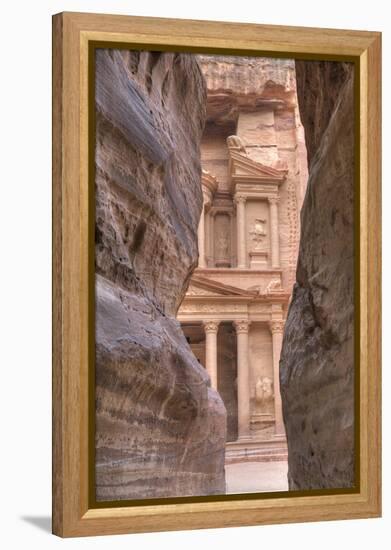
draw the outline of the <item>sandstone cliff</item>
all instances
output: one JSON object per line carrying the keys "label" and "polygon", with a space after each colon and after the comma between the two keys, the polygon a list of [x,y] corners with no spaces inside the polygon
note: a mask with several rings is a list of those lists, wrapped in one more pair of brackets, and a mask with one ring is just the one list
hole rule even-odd
{"label": "sandstone cliff", "polygon": [[[285,59],[275,59],[259,57],[226,56],[214,55],[198,55],[199,62],[208,87],[207,108],[207,120],[221,124],[228,121],[236,121],[239,111],[253,111],[268,108],[272,109],[294,107],[296,102],[295,64],[293,60]],[[267,133],[267,126],[262,130]]]}
{"label": "sandstone cliff", "polygon": [[194,57],[184,54],[98,50],[96,60],[96,422],[96,500],[109,500],[221,493],[225,492],[224,457],[226,414],[221,398],[211,389],[208,376],[193,355],[175,318],[197,260],[197,229],[202,203],[200,179],[199,143],[204,125],[206,94],[203,78]]}
{"label": "sandstone cliff", "polygon": [[308,186],[301,214],[301,234],[296,283],[287,319],[280,364],[280,381],[289,454],[289,489],[340,488],[354,485],[354,234],[354,132],[353,65],[324,62],[301,62],[296,63],[299,105],[302,120],[305,130],[310,169]]}

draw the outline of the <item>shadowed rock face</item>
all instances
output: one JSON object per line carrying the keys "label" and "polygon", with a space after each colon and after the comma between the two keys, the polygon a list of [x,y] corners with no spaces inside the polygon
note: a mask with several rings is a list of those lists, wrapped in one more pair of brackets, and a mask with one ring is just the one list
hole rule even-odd
{"label": "shadowed rock face", "polygon": [[306,489],[352,487],[354,483],[354,237],[353,233],[354,213],[354,119],[353,66],[348,64],[342,66],[325,62],[297,62],[298,95],[301,117],[305,130],[310,166],[309,180],[301,214],[301,238],[296,283],[286,325],[280,364],[280,377],[284,419],[288,441],[290,489]]}
{"label": "shadowed rock face", "polygon": [[304,62],[296,61],[297,91],[298,96],[301,120],[305,128],[305,136],[307,152],[307,158],[310,163],[320,145],[323,136],[330,122],[331,117],[338,101],[340,97],[341,89],[346,80],[352,77],[352,66],[350,63],[324,62]]}
{"label": "shadowed rock face", "polygon": [[194,57],[183,54],[98,50],[96,58],[96,421],[96,500],[109,500],[223,493],[225,489],[224,466],[224,449],[226,433],[226,412],[220,397],[209,386],[209,377],[194,357],[175,318],[197,260],[197,229],[202,203],[199,145],[204,124],[206,93],[203,79]]}

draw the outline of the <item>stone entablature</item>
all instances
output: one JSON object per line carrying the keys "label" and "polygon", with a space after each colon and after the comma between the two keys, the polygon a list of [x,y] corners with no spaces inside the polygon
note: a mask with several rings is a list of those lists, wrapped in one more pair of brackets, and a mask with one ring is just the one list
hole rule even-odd
{"label": "stone entablature", "polygon": [[247,320],[268,323],[272,319],[273,311],[270,304],[266,302],[256,302],[250,305],[246,303],[226,303],[220,302],[211,303],[207,302],[187,303],[182,306],[178,315],[178,320],[183,323],[190,321],[203,321],[207,319],[213,319],[217,318],[220,321],[233,321],[244,316]]}
{"label": "stone entablature", "polygon": [[[273,293],[274,296],[282,292],[286,297],[291,293],[282,287],[282,280],[283,274],[281,269],[258,269],[252,268],[243,269],[214,268],[202,269],[196,269],[191,281],[197,278],[201,277],[210,284],[219,284],[228,287],[232,287],[233,282],[236,289],[240,289],[248,295],[254,292],[254,296]],[[191,285],[190,290],[195,288]],[[199,289],[196,293],[200,294]]]}

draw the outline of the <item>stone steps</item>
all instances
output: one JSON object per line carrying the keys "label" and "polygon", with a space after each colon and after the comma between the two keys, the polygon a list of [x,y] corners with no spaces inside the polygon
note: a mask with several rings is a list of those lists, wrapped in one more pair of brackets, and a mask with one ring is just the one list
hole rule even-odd
{"label": "stone steps", "polygon": [[231,464],[243,462],[257,462],[282,461],[286,461],[288,457],[288,453],[286,441],[284,438],[274,438],[276,439],[264,440],[245,440],[226,443],[225,462],[227,464]]}

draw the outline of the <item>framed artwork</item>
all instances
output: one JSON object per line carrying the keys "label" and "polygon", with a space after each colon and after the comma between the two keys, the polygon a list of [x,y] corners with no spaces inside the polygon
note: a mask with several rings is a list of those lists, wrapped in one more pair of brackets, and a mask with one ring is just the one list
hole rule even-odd
{"label": "framed artwork", "polygon": [[60,13],[53,17],[53,533],[63,537],[339,519],[375,517],[381,514],[380,367],[380,33],[73,13]]}

